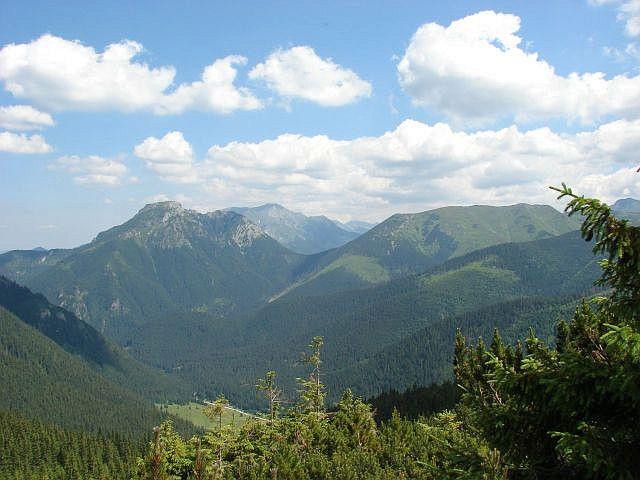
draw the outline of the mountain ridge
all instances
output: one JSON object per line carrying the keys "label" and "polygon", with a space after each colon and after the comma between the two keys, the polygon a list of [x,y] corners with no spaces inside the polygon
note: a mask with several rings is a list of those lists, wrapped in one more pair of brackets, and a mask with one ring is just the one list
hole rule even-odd
{"label": "mountain ridge", "polygon": [[298,253],[308,255],[332,249],[344,244],[357,237],[358,233],[343,228],[334,221],[323,215],[311,216],[292,211],[279,204],[270,203],[254,207],[229,207],[224,211],[232,211],[245,216],[262,228],[268,234],[285,246]]}

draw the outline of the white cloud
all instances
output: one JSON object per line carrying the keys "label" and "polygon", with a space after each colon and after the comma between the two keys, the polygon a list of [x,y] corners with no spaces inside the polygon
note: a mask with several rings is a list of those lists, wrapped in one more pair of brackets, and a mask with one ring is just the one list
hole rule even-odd
{"label": "white cloud", "polygon": [[178,131],[173,131],[168,133],[160,139],[153,137],[148,137],[141,143],[134,148],[134,154],[138,157],[144,160],[147,167],[154,171],[166,180],[181,183],[193,183],[197,181],[197,174],[195,168],[193,151],[191,146],[184,138],[182,133]]}
{"label": "white cloud", "polygon": [[142,45],[134,41],[126,40],[108,45],[101,54],[92,47],[48,34],[28,43],[7,45],[0,50],[0,80],[4,81],[5,89],[18,98],[25,98],[52,110],[111,111],[152,111],[159,114],[180,112],[195,109],[220,113],[259,108],[261,103],[247,90],[233,85],[237,71],[233,66],[245,63],[243,57],[231,56],[217,61],[204,69],[201,81],[180,85],[171,92],[176,72],[173,66],[153,67],[135,60],[143,51]]}
{"label": "white cloud", "polygon": [[589,0],[589,3],[597,6],[606,5],[616,5],[618,12],[618,20],[625,23],[625,33],[630,36],[635,37],[640,36],[640,0]]}
{"label": "white cloud", "polygon": [[[183,203],[203,209],[219,208],[240,203],[280,202],[307,213],[376,220],[399,211],[420,211],[444,205],[459,204],[507,204],[521,202],[552,203],[555,197],[546,187],[565,181],[582,193],[599,196],[608,201],[624,196],[640,196],[640,174],[634,173],[638,161],[635,154],[640,148],[640,120],[631,121],[621,120],[605,124],[596,129],[572,134],[559,134],[546,127],[524,131],[515,126],[497,130],[482,130],[471,133],[455,130],[445,123],[431,125],[407,119],[395,129],[376,137],[362,137],[349,140],[337,140],[321,135],[310,137],[292,134],[285,134],[259,142],[236,142],[212,146],[203,161],[195,162],[189,148],[175,148],[171,158],[184,158],[190,166],[189,173],[199,185],[191,191],[193,198]],[[178,145],[185,141],[181,135],[175,135]]]}
{"label": "white cloud", "polygon": [[370,84],[362,79],[354,72],[335,63],[329,58],[323,59],[317,55],[313,48],[306,46],[297,46],[286,50],[278,50],[269,55],[265,61],[255,66],[249,74],[249,78],[264,80],[267,86],[285,99],[299,98],[313,102],[323,106],[342,106],[356,101],[361,98],[370,96],[372,88]]}
{"label": "white cloud", "polygon": [[95,155],[85,157],[75,156],[64,156],[57,159],[55,163],[48,167],[53,170],[64,170],[74,175],[74,180],[77,184],[84,185],[100,185],[112,187],[121,185],[124,183],[135,183],[138,179],[129,175],[129,170],[123,162],[122,158],[106,158]]}
{"label": "white cloud", "polygon": [[183,204],[189,204],[193,202],[192,198],[183,194],[176,194],[171,196],[163,193],[159,193],[148,197],[144,200],[148,203],[153,203],[171,201],[176,201]]}
{"label": "white cloud", "polygon": [[217,60],[211,65],[206,67],[202,75],[202,80],[179,86],[176,91],[164,97],[160,106],[155,109],[160,113],[180,113],[188,109],[196,109],[204,111],[213,111],[224,114],[239,110],[254,110],[262,107],[262,102],[246,88],[238,88],[234,84],[237,73],[235,65],[241,66],[246,64],[247,58],[240,56],[234,55]]}
{"label": "white cloud", "polygon": [[416,31],[397,67],[401,85],[416,104],[435,108],[461,123],[481,123],[503,118],[513,118],[518,121],[557,117],[588,123],[612,115],[633,118],[640,117],[640,77],[616,76],[607,80],[604,73],[572,73],[567,76],[558,75],[550,64],[521,47],[522,40],[517,34],[520,28],[520,18],[514,15],[485,11],[454,21],[447,27],[434,23],[424,24]]}
{"label": "white cloud", "polygon": [[44,138],[40,135],[33,135],[29,136],[25,134],[18,134],[4,131],[6,132],[0,132],[0,152],[27,154],[38,154],[51,152],[53,150],[51,146],[47,144]]}
{"label": "white cloud", "polygon": [[10,130],[39,130],[45,127],[54,126],[54,121],[50,114],[38,110],[28,105],[12,105],[10,106],[0,106],[0,127]]}

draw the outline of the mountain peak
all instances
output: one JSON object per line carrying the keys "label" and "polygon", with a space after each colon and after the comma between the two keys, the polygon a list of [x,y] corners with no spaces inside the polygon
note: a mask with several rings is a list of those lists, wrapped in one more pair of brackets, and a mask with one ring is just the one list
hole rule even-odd
{"label": "mountain peak", "polygon": [[280,204],[276,203],[267,203],[257,207],[255,208],[264,209],[270,209],[289,210]]}
{"label": "mountain peak", "polygon": [[169,211],[184,210],[184,209],[181,203],[176,201],[160,201],[162,202],[157,202],[146,204],[137,214],[148,212],[155,211]]}
{"label": "mountain peak", "polygon": [[324,216],[308,216],[299,212],[292,211],[277,203],[268,203],[255,207],[232,207],[226,210],[235,212],[247,218],[264,230],[267,234],[295,252],[305,254],[313,254],[340,246],[357,237],[356,233],[344,229],[331,220]]}

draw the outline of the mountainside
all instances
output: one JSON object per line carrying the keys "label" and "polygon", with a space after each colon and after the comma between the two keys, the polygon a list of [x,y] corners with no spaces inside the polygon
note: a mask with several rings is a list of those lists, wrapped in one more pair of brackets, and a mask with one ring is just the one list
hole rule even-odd
{"label": "mountainside", "polygon": [[28,418],[15,412],[0,411],[0,473],[1,479],[89,479],[130,480],[135,472],[136,458],[142,455],[142,449],[140,444],[120,435],[93,435],[82,432],[63,429],[55,425]]}
{"label": "mountainside", "polygon": [[521,242],[556,236],[578,229],[579,221],[563,214],[549,206],[519,204],[505,207],[481,206],[459,207],[446,207],[415,214],[396,214],[351,242],[337,249],[327,252],[316,259],[314,270],[286,291],[294,290],[301,295],[321,294],[346,289],[362,288],[407,274],[416,273],[477,249],[508,242]]}
{"label": "mountainside", "polygon": [[107,340],[96,330],[67,310],[49,303],[45,297],[0,276],[0,305],[28,325],[32,327],[70,354],[84,361],[89,368],[121,387],[132,391],[153,402],[183,400],[189,398],[192,389],[179,378],[164,374],[140,363]]}
{"label": "mountainside", "polygon": [[[522,243],[503,244],[476,251],[451,260],[422,274],[402,278],[364,290],[347,291],[311,297],[302,297],[294,293],[282,297],[253,314],[234,319],[212,319],[205,316],[187,315],[180,317],[181,332],[176,342],[168,344],[161,339],[171,332],[171,317],[159,322],[160,328],[140,331],[131,346],[132,352],[149,363],[168,370],[174,369],[211,395],[223,392],[242,406],[255,406],[257,400],[252,384],[268,370],[276,370],[290,394],[295,386],[288,380],[302,374],[298,355],[315,334],[325,337],[324,377],[332,392],[354,385],[359,393],[373,395],[390,388],[407,386],[406,381],[420,380],[439,381],[450,377],[451,338],[457,326],[473,325],[482,332],[490,332],[494,325],[510,325],[514,336],[526,334],[528,323],[516,321],[536,309],[549,311],[537,320],[543,336],[551,332],[563,305],[570,304],[573,295],[589,295],[594,291],[592,286],[599,273],[599,267],[588,246],[575,231],[562,236]],[[422,343],[410,340],[421,332],[427,332],[433,339]],[[466,319],[465,314],[483,320],[479,324]],[[400,345],[403,341],[415,346],[409,349]],[[495,308],[491,316],[485,313],[488,308]],[[420,361],[420,354],[429,361]]]}
{"label": "mountainside", "polygon": [[0,306],[0,376],[2,380],[2,393],[0,397],[0,410],[11,410],[67,428],[94,432],[103,431],[112,431],[130,435],[140,435],[159,422],[163,416],[152,404],[101,376],[79,357],[64,350],[57,344],[4,308]]}
{"label": "mountainside", "polygon": [[41,250],[37,248],[32,250],[15,250],[0,254],[0,274],[4,275],[21,284],[23,284],[31,278],[40,272],[59,262],[71,253],[71,250],[65,249]]}
{"label": "mountainside", "polygon": [[322,252],[343,245],[358,236],[359,232],[346,228],[342,228],[333,221],[323,216],[309,216],[296,212],[291,211],[278,204],[266,204],[258,207],[232,207],[226,210],[238,213],[246,217],[260,227],[268,234],[283,245],[298,253],[305,254],[312,254]]}
{"label": "mountainside", "polygon": [[[217,211],[204,214],[184,209],[177,202],[162,202],[146,206],[126,223],[101,233],[89,244],[67,251],[61,260],[45,268],[23,268],[22,282],[31,288],[46,295],[48,299],[70,310],[109,336],[122,340],[133,326],[172,312],[183,311],[200,311],[223,315],[252,308],[289,284],[306,258],[286,249],[251,222],[237,213]],[[16,264],[16,258],[29,258],[36,264],[49,262],[45,256],[32,258],[33,254],[11,252],[0,256],[1,272],[13,279],[19,275],[9,267]]]}

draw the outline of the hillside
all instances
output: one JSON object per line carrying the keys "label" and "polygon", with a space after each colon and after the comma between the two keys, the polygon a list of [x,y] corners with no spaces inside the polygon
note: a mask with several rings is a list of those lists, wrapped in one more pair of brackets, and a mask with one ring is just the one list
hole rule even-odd
{"label": "hillside", "polygon": [[78,318],[72,313],[47,301],[45,297],[0,276],[0,305],[73,356],[82,360],[95,372],[121,387],[132,391],[153,402],[183,400],[189,398],[192,392],[187,383],[176,377],[159,372],[135,360],[105,338],[91,326]]}
{"label": "hillside", "polygon": [[[549,315],[539,317],[540,332],[544,337],[552,331],[559,309],[571,295],[590,294],[600,269],[588,246],[575,231],[562,236],[522,243],[503,244],[476,251],[451,260],[422,274],[399,279],[367,289],[341,292],[311,297],[302,297],[292,293],[273,302],[255,313],[234,319],[212,319],[202,315],[184,315],[179,317],[180,328],[175,341],[169,344],[163,340],[173,330],[176,319],[168,316],[151,328],[139,331],[130,345],[132,353],[149,363],[164,369],[177,371],[211,396],[222,391],[236,403],[245,407],[256,405],[255,380],[267,370],[274,369],[287,380],[300,374],[299,354],[313,335],[325,336],[325,379],[333,392],[352,385],[362,394],[373,395],[392,387],[410,386],[415,380],[438,381],[450,377],[450,339],[458,323],[470,322],[480,333],[491,332],[494,325],[513,325],[514,319],[536,309],[549,306]],[[401,341],[409,342],[422,331],[433,335],[432,340],[417,342],[412,351],[400,348]],[[519,327],[506,331],[518,336],[526,332],[528,323],[522,322]],[[427,355],[429,362],[419,362],[408,353],[403,357],[401,352],[413,352],[417,355]],[[394,356],[398,356],[387,370],[376,368]],[[464,320],[466,314],[482,320],[478,326],[470,320]],[[496,318],[483,312],[495,307]],[[285,385],[290,393],[294,384],[289,383]]]}
{"label": "hillside", "polygon": [[508,242],[522,242],[556,236],[578,229],[579,223],[575,218],[570,218],[549,206],[519,204],[505,207],[481,206],[459,207],[447,207],[415,214],[396,214],[346,245],[325,254],[316,260],[314,269],[286,291],[294,290],[301,295],[314,295],[347,289],[362,288],[407,274],[416,273],[477,249]]}
{"label": "hillside", "polygon": [[[287,250],[240,214],[218,211],[204,214],[184,209],[177,202],[162,202],[145,206],[129,221],[99,234],[91,243],[68,251],[62,260],[44,269],[22,269],[33,273],[21,277],[26,285],[89,322],[100,331],[122,341],[133,326],[171,312],[198,311],[221,315],[249,309],[262,303],[272,294],[286,287],[294,278],[296,270],[306,258]],[[0,256],[1,273],[16,279],[17,273],[5,259],[18,254],[11,252]]]}
{"label": "hillside", "polygon": [[0,479],[36,479],[61,478],[78,479],[107,478],[111,480],[129,480],[134,472],[136,459],[142,452],[142,442],[135,442],[117,435],[99,436],[76,431],[69,431],[52,424],[30,419],[15,412],[0,412]]}
{"label": "hillside", "polygon": [[0,307],[0,376],[2,380],[2,394],[0,398],[0,410],[16,411],[33,418],[53,423],[67,429],[95,432],[117,432],[122,434],[140,436],[162,420],[162,414],[149,402],[100,375],[79,357],[64,350],[56,343],[22,321],[3,307]]}
{"label": "hillside", "polygon": [[240,214],[246,217],[283,245],[295,252],[303,254],[312,254],[321,252],[341,246],[357,237],[360,233],[348,227],[344,228],[340,225],[324,216],[307,216],[301,213],[291,211],[278,204],[266,204],[258,207],[234,207],[226,209]]}

